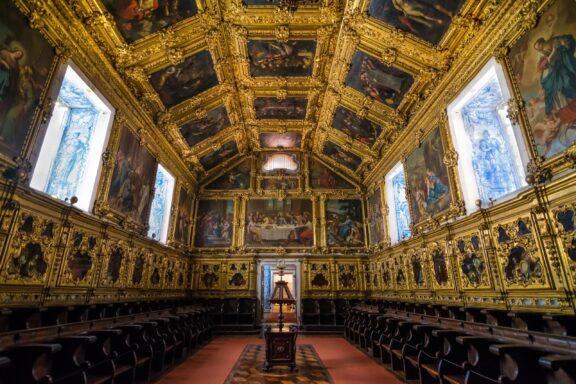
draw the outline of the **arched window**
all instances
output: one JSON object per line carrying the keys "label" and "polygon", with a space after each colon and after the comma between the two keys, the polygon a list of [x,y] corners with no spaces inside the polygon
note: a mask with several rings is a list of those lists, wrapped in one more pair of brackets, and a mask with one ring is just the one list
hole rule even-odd
{"label": "arched window", "polygon": [[294,155],[289,154],[285,153],[276,153],[278,154],[273,154],[267,157],[266,160],[262,166],[262,170],[265,172],[282,171],[294,172],[299,169],[299,165]]}
{"label": "arched window", "polygon": [[454,144],[459,156],[458,166],[467,212],[474,212],[477,208],[475,203],[479,198],[484,206],[505,198],[526,185],[524,167],[526,160],[526,152],[520,131],[514,127],[507,117],[507,105],[510,95],[501,66],[492,58],[483,69],[448,107],[449,122]]}
{"label": "arched window", "polygon": [[389,211],[388,218],[390,233],[390,237],[393,244],[398,242],[411,236],[410,226],[411,220],[409,208],[406,196],[406,183],[404,171],[402,163],[398,163],[385,177],[386,199]]}

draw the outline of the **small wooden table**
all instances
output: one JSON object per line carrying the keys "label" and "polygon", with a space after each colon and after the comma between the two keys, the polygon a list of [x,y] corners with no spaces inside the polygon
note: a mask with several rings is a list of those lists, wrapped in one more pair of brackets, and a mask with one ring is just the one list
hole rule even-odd
{"label": "small wooden table", "polygon": [[297,330],[295,326],[286,326],[280,329],[276,326],[267,326],[264,333],[266,345],[266,355],[263,370],[267,371],[274,365],[282,365],[289,366],[291,371],[296,369],[296,346]]}

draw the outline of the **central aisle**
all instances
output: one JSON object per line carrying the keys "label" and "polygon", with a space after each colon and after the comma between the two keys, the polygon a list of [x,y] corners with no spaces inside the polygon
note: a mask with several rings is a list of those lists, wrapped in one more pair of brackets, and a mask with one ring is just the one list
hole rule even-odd
{"label": "central aisle", "polygon": [[[223,384],[247,344],[264,344],[263,340],[255,336],[220,336],[215,338],[162,378],[158,383],[163,384]],[[298,335],[298,344],[312,344],[336,384],[400,384],[401,382],[379,364],[354,347],[343,338],[336,336],[308,336]]]}

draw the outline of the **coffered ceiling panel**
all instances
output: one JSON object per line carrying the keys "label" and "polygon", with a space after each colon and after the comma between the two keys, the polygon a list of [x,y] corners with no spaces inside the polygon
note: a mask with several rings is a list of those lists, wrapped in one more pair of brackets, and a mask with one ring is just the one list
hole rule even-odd
{"label": "coffered ceiling panel", "polygon": [[275,1],[261,0],[75,0],[73,8],[76,16],[96,41],[101,51],[120,74],[140,106],[201,181],[212,179],[226,166],[255,152],[289,149],[312,153],[327,164],[356,182],[360,182],[378,160],[387,155],[387,151],[449,69],[455,56],[463,49],[467,37],[478,25],[477,18],[488,0],[475,1],[469,0],[320,0],[308,1],[294,12],[280,7]]}

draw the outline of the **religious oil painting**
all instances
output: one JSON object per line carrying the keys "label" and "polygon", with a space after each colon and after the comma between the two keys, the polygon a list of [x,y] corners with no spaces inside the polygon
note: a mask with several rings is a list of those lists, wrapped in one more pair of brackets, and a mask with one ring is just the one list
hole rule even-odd
{"label": "religious oil painting", "polygon": [[113,16],[120,32],[126,41],[130,43],[166,27],[174,24],[186,18],[194,16],[197,12],[197,8],[195,0],[103,0],[104,5]]}
{"label": "religious oil painting", "polygon": [[234,200],[200,200],[198,204],[195,233],[195,239],[194,244],[198,247],[212,247],[216,248],[223,247],[229,247],[232,243],[233,235],[234,213]]}
{"label": "religious oil painting", "polygon": [[370,244],[372,245],[377,244],[383,241],[385,232],[383,215],[382,208],[381,191],[378,187],[368,199],[368,208],[367,212],[370,231]]}
{"label": "religious oil painting", "polygon": [[250,72],[252,76],[311,76],[312,72],[316,47],[316,42],[312,40],[290,40],[286,42],[281,42],[274,40],[252,40],[248,42],[248,50],[250,62]]}
{"label": "religious oil painting", "polygon": [[293,98],[279,99],[271,97],[260,97],[255,99],[254,106],[256,113],[256,118],[261,119],[280,119],[301,120],[305,118],[307,106],[307,98]]}
{"label": "religious oil painting", "polygon": [[26,19],[11,1],[1,1],[0,6],[0,153],[12,158],[20,154],[33,118],[35,110],[39,103],[43,88],[47,82],[54,57],[54,50],[42,36],[40,32],[30,29]]}
{"label": "religious oil painting", "polygon": [[452,201],[449,184],[449,179],[446,166],[443,162],[444,152],[442,141],[439,128],[435,128],[423,141],[421,145],[408,156],[406,162],[407,182],[409,187],[412,211],[414,223],[419,223],[424,220],[429,216],[433,216],[448,209]]}
{"label": "religious oil painting", "polygon": [[180,191],[178,203],[178,210],[175,224],[174,235],[174,240],[180,243],[185,245],[189,245],[190,241],[191,222],[192,212],[192,203],[193,199],[191,195],[186,188],[182,187]]}
{"label": "religious oil painting", "polygon": [[313,217],[312,201],[308,199],[285,199],[281,200],[267,199],[248,200],[246,212],[245,245],[253,247],[308,247],[313,245],[314,239]]}
{"label": "religious oil painting", "polygon": [[209,190],[247,190],[250,186],[250,178],[251,164],[250,160],[246,160],[234,167],[205,186],[204,189]]}
{"label": "religious oil painting", "polygon": [[152,191],[155,181],[157,166],[156,160],[139,142],[129,129],[125,128],[122,133],[108,195],[108,203],[112,209],[118,211],[133,220],[143,225],[147,224],[153,195]]}
{"label": "religious oil painting", "polygon": [[373,145],[382,131],[382,127],[375,123],[365,118],[364,119],[360,118],[353,112],[343,107],[337,107],[332,123],[333,127],[351,137],[369,146]]}
{"label": "religious oil painting", "polygon": [[261,179],[260,184],[260,188],[265,191],[280,190],[295,190],[299,188],[299,177],[283,177],[281,178],[265,178]]}
{"label": "religious oil painting", "polygon": [[270,132],[265,133],[260,133],[259,138],[261,147],[264,148],[300,148],[302,140],[302,134],[295,132],[280,133]]}
{"label": "religious oil painting", "polygon": [[364,232],[364,223],[362,211],[362,204],[360,200],[350,199],[342,200],[330,199],[326,201],[325,211],[326,223],[325,231],[327,240],[329,246],[338,247],[357,247],[364,246],[365,241]]}
{"label": "religious oil painting", "polygon": [[524,102],[532,136],[539,155],[549,158],[564,151],[576,141],[576,59],[575,55],[576,43],[576,5],[573,0],[558,0],[542,16],[536,27],[525,34],[510,50],[509,57],[513,74]]}
{"label": "religious oil painting", "polygon": [[360,165],[363,159],[348,151],[343,150],[341,147],[334,143],[327,140],[324,146],[323,153],[331,159],[355,172]]}
{"label": "religious oil painting", "polygon": [[344,189],[355,189],[355,186],[339,175],[317,160],[312,160],[309,167],[310,187],[313,189],[323,190]]}
{"label": "religious oil painting", "polygon": [[190,146],[193,146],[212,136],[216,135],[217,133],[230,126],[230,123],[226,109],[224,106],[220,106],[208,112],[206,117],[204,117],[189,122],[183,125],[180,129],[181,134]]}
{"label": "religious oil painting", "polygon": [[410,88],[414,81],[413,77],[409,74],[397,68],[384,65],[376,58],[358,50],[353,56],[350,70],[346,78],[346,85],[373,98],[378,101],[392,108],[397,108]]}
{"label": "religious oil painting", "polygon": [[459,12],[464,0],[371,0],[369,6],[368,11],[369,15],[393,27],[412,34],[424,40],[433,44],[438,44],[450,26],[453,19]]}
{"label": "religious oil painting", "polygon": [[217,165],[229,159],[238,154],[238,150],[237,145],[235,141],[231,141],[226,143],[219,149],[204,156],[200,158],[200,162],[206,171],[207,170],[211,169]]}
{"label": "religious oil painting", "polygon": [[150,76],[150,83],[156,91],[167,108],[172,107],[192,97],[197,95],[218,84],[218,79],[214,67],[212,58],[209,51],[205,50],[187,58],[181,63],[177,65],[171,65],[161,70],[154,73]]}

